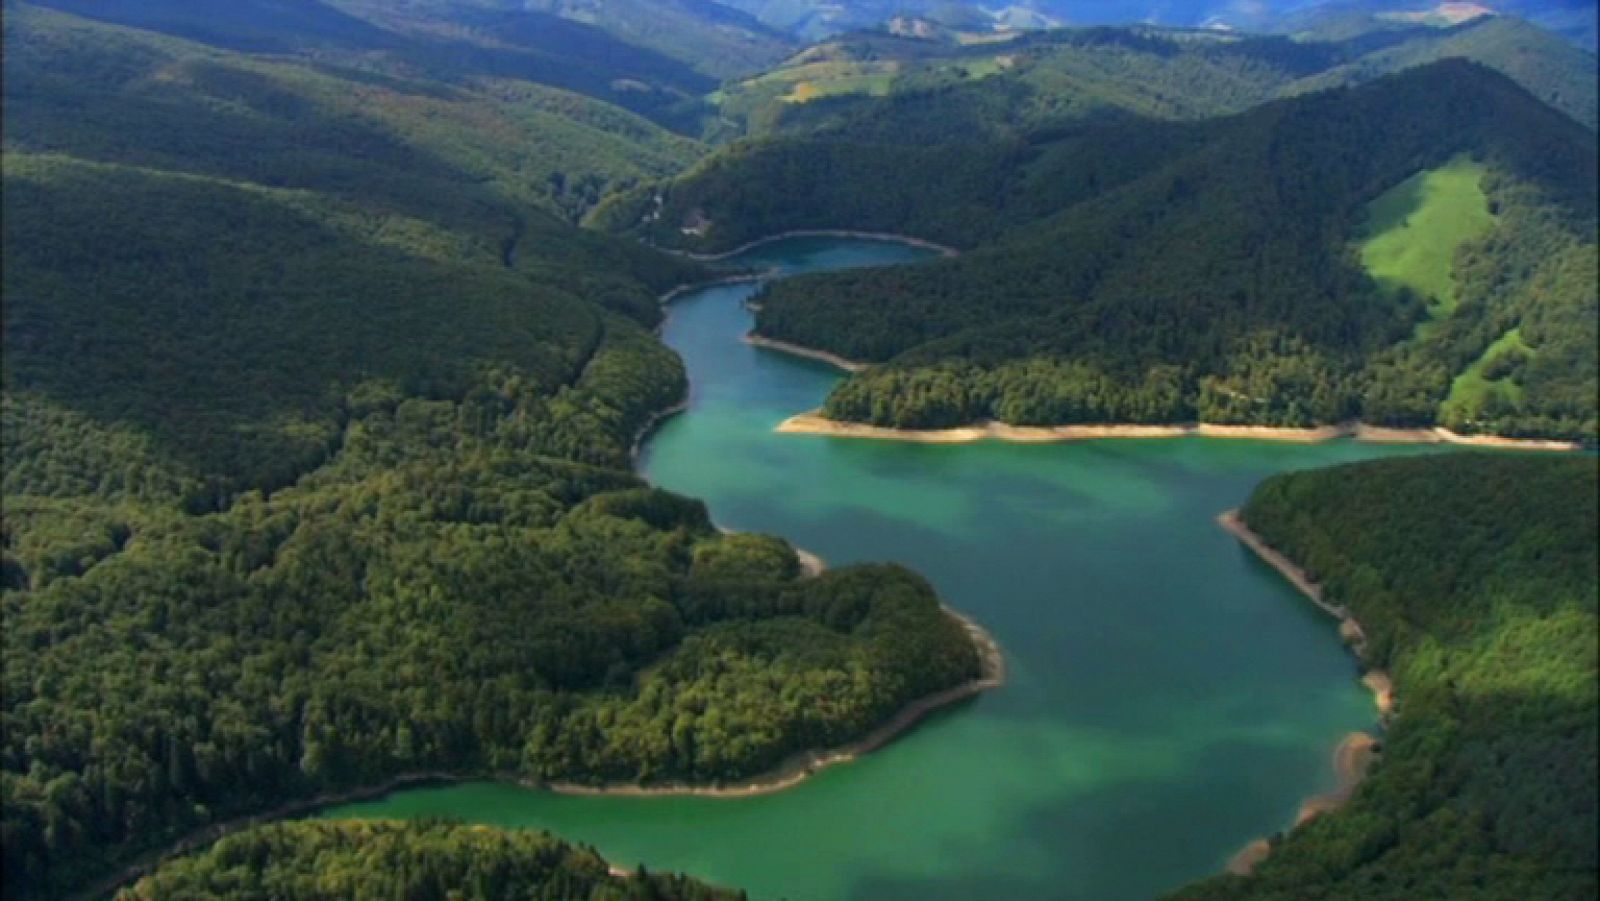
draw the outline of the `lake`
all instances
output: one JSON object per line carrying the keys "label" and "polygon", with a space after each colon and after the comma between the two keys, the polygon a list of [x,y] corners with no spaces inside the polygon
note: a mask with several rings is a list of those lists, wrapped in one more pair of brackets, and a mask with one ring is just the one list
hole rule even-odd
{"label": "lake", "polygon": [[[1096,441],[1047,445],[923,445],[772,433],[783,418],[818,405],[841,374],[827,366],[744,344],[755,285],[737,283],[690,292],[674,302],[662,337],[685,358],[692,386],[689,410],[665,423],[645,445],[640,466],[654,484],[705,500],[721,527],[778,534],[836,564],[896,560],[926,575],[948,603],[982,622],[1006,651],[1010,680],[1003,688],[941,713],[882,750],[781,793],[744,799],[574,797],[486,782],[424,788],[327,811],[323,816],[452,817],[496,825],[538,827],[595,847],[618,865],[680,870],[769,899],[1146,898],[1219,870],[1242,844],[1290,824],[1302,799],[1336,785],[1330,756],[1347,732],[1374,727],[1376,713],[1336,625],[1214,523],[1217,513],[1240,504],[1258,481],[1275,472],[1430,449],[1335,442],[1313,446],[1199,438]],[[765,244],[732,262],[793,273],[865,265],[913,264],[930,252],[889,242],[807,238]]]}

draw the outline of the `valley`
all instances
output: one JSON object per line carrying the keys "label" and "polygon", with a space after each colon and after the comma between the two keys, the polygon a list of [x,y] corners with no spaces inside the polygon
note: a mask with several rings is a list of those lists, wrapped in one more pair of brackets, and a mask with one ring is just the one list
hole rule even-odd
{"label": "valley", "polygon": [[912,4],[643,0],[200,0],[4,0],[0,590],[0,838],[5,894],[23,897],[550,897],[592,899],[1588,897],[1596,882],[1593,684],[1597,355],[1595,59],[1561,0],[1517,0],[1506,10],[1356,2],[1247,12],[1187,4],[1134,24],[1119,6]]}
{"label": "valley", "polygon": [[[815,403],[839,377],[830,368],[742,343],[751,316],[741,305],[753,286],[715,286],[673,299],[662,336],[688,366],[690,407],[664,423],[642,449],[641,470],[655,485],[705,498],[714,520],[727,528],[780,533],[835,565],[869,559],[893,560],[925,573],[945,600],[985,625],[1006,655],[1008,684],[928,722],[866,757],[821,772],[781,793],[745,798],[570,796],[491,783],[416,789],[327,812],[328,817],[458,817],[494,825],[544,828],[595,847],[625,868],[642,861],[748,889],[754,898],[969,897],[994,885],[1007,894],[1148,898],[1222,866],[1249,839],[1289,825],[1304,798],[1334,788],[1333,752],[1347,734],[1376,723],[1372,701],[1333,621],[1311,607],[1211,522],[1265,472],[1422,450],[1338,443],[1306,447],[1182,439],[1033,446],[991,444],[942,447],[776,435],[771,428],[787,414]],[[728,263],[788,273],[869,263],[923,266],[938,258],[916,248],[830,238],[801,238],[761,246]],[[819,852],[834,865],[814,867]]]}

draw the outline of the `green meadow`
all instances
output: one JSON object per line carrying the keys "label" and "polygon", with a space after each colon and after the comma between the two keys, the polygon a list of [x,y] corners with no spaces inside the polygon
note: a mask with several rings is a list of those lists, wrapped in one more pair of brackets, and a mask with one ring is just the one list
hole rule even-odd
{"label": "green meadow", "polygon": [[1513,408],[1522,401],[1523,389],[1510,375],[1519,363],[1531,357],[1534,351],[1522,340],[1520,329],[1513,328],[1490,345],[1479,358],[1453,380],[1449,396],[1442,404],[1440,419],[1447,423],[1471,421],[1480,417],[1486,407],[1495,402]]}
{"label": "green meadow", "polygon": [[1451,315],[1457,302],[1453,270],[1456,250],[1465,242],[1485,233],[1495,221],[1481,186],[1485,166],[1463,155],[1442,167],[1417,173],[1379,196],[1368,205],[1369,222],[1366,237],[1360,248],[1362,264],[1377,282],[1390,290],[1409,289],[1426,300],[1433,319]]}

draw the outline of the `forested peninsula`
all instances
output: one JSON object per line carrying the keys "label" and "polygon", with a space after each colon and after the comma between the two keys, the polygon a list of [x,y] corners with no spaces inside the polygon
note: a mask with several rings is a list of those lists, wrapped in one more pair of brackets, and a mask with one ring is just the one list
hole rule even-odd
{"label": "forested peninsula", "polygon": [[[763,773],[797,753],[860,740],[908,706],[979,677],[978,648],[921,577],[895,566],[851,566],[804,579],[793,548],[773,536],[720,534],[700,502],[652,488],[630,471],[638,434],[686,394],[681,362],[652,336],[663,291],[712,276],[699,265],[575,227],[585,194],[679,165],[703,150],[640,116],[525,81],[463,81],[414,57],[386,72],[355,70],[283,54],[260,56],[8,2],[4,99],[3,691],[0,797],[6,894],[56,898],[119,872],[132,860],[212,825],[424,771],[586,784],[734,783]],[[420,854],[450,875],[476,842],[503,843],[484,862],[514,858],[519,838],[296,825],[245,837],[141,891],[206,894],[210,870],[245,852],[265,890],[303,877],[301,854]],[[529,879],[529,893],[560,896],[566,882]],[[373,885],[404,888],[408,876],[372,873]]]}
{"label": "forested peninsula", "polygon": [[221,840],[201,854],[175,860],[117,895],[118,901],[153,901],[176,898],[281,897],[335,901],[388,898],[463,897],[566,901],[739,901],[744,893],[712,887],[686,877],[651,873],[642,868],[630,873],[616,871],[592,849],[572,846],[545,833],[427,822],[351,821],[300,821],[262,826]]}
{"label": "forested peninsula", "polygon": [[[926,97],[889,98],[858,117],[737,145],[653,191],[662,204],[642,233],[669,240],[659,226],[691,213],[706,224],[701,241],[744,242],[751,230],[847,224],[900,231],[962,247],[963,255],[914,266],[805,276],[772,285],[756,301],[759,336],[873,366],[841,383],[822,410],[829,419],[900,429],[947,429],[990,420],[1013,426],[1200,423],[1305,428],[1359,421],[1382,428],[1448,428],[1457,433],[1592,442],[1596,433],[1597,355],[1596,135],[1489,68],[1451,58],[1370,82],[1272,102],[1232,117],[1184,123],[1128,116],[1087,124],[1045,118],[998,135],[954,114],[943,127],[928,114],[971,100],[974,123],[1008,108],[997,79]],[[601,210],[628,231],[620,200]],[[778,214],[776,197],[796,200]]]}
{"label": "forested peninsula", "polygon": [[1551,458],[1460,453],[1362,463],[1274,476],[1260,486],[1241,510],[1242,522],[1319,584],[1325,601],[1360,621],[1364,664],[1388,672],[1394,681],[1394,715],[1382,737],[1382,758],[1346,805],[1272,839],[1270,854],[1248,875],[1221,875],[1174,894],[1181,901],[1250,898],[1590,898],[1600,885],[1594,813],[1600,798],[1593,762],[1600,751],[1596,652],[1600,469],[1592,457]]}

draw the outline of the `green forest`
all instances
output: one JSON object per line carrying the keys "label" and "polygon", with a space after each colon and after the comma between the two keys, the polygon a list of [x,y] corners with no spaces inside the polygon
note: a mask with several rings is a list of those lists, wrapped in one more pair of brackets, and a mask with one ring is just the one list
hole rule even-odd
{"label": "green forest", "polygon": [[[909,701],[973,677],[979,664],[971,643],[920,577],[894,566],[857,566],[802,579],[793,550],[778,538],[718,533],[701,503],[650,488],[630,471],[636,436],[686,392],[681,362],[652,336],[663,290],[707,275],[701,267],[572,225],[606,186],[683,164],[699,150],[638,117],[534,84],[500,84],[494,95],[288,60],[256,58],[8,3],[4,147],[3,650],[0,774],[5,891],[32,898],[62,895],[201,828],[322,794],[429,771],[582,782],[730,782],[756,776],[799,751],[842,743],[865,733]],[[441,880],[462,864],[461,836],[329,830],[244,839],[262,880],[297,879],[306,855],[437,853]],[[173,875],[172,891],[203,895],[203,863]],[[634,897],[644,888],[595,883],[595,897]],[[525,872],[530,894],[567,884]],[[405,875],[362,891],[403,891]],[[664,882],[666,897],[700,897]]]}
{"label": "green forest", "polygon": [[[932,40],[867,30],[842,34],[805,49],[765,72],[727,84],[712,96],[725,129],[737,123],[737,135],[801,134],[845,128],[857,134],[884,107],[877,97],[923,108],[929,122],[954,116],[982,132],[1055,129],[1076,121],[1122,112],[1163,119],[1196,119],[1236,113],[1272,99],[1361,83],[1403,69],[1451,57],[1472,59],[1507,75],[1543,101],[1593,129],[1597,121],[1593,56],[1526,21],[1487,15],[1450,28],[1368,21],[1358,28],[1311,27],[1290,35],[1258,35],[1151,26],[1068,28],[1021,32],[999,41],[970,41],[951,34]],[[988,107],[987,115],[971,116],[978,106]]]}
{"label": "green forest", "polygon": [[[1396,28],[1334,40],[1221,39],[1143,29],[1066,30],[1022,38],[1003,54],[853,34],[811,63],[895,64],[895,78],[796,91],[797,40],[729,7],[692,0],[509,4],[494,0],[243,0],[205,5],[181,0],[3,0],[3,352],[0,356],[0,851],[6,896],[70,897],[182,846],[122,897],[463,897],[715,899],[743,896],[675,875],[612,872],[598,853],[541,833],[442,823],[304,821],[232,828],[250,818],[429,774],[582,784],[731,785],[867,733],[912,701],[977,677],[979,654],[925,579],[899,565],[863,563],[808,576],[784,539],[718,531],[702,502],[652,487],[633,472],[637,442],[688,391],[682,361],[657,339],[663,293],[720,273],[662,249],[719,250],[790,227],[900,230],[963,248],[961,257],[894,269],[791,278],[761,296],[760,331],[880,365],[835,390],[827,414],[888,425],[1193,420],[1299,425],[1346,420],[1592,440],[1596,429],[1596,204],[1593,59],[1511,19],[1448,29]],[[1245,515],[1361,611],[1405,704],[1383,768],[1346,812],[1291,835],[1255,877],[1198,885],[1196,899],[1324,885],[1323,895],[1492,885],[1506,897],[1568,897],[1594,888],[1593,781],[1569,765],[1595,754],[1593,668],[1593,519],[1593,462],[1462,457],[1361,469],[1361,495],[1318,473],[1268,482]],[[1447,252],[1451,309],[1361,268],[1373,200],[1455,162],[1480,167],[1484,230]]]}
{"label": "green forest", "polygon": [[[771,285],[759,301],[758,332],[878,366],[843,383],[826,402],[827,416],[888,426],[934,428],[992,419],[1023,425],[1118,421],[1186,421],[1301,426],[1358,419],[1391,426],[1443,425],[1469,432],[1593,440],[1596,432],[1596,137],[1488,68],[1448,59],[1370,83],[1271,103],[1234,117],[1185,124],[1138,119],[995,139],[959,127],[938,140],[915,103],[887,100],[876,123],[864,129],[738,145],[704,160],[675,185],[733,243],[755,232],[835,221],[914,234],[969,249],[962,257],[911,267],[806,276]],[[1496,227],[1455,247],[1453,312],[1424,329],[1435,299],[1377,282],[1357,253],[1374,199],[1418,174],[1466,156],[1486,167],[1481,187]],[[1446,405],[1453,382],[1513,328],[1534,351],[1494,373],[1517,387],[1485,405]],[[618,199],[593,214],[598,221],[623,213]],[[789,209],[775,223],[766,210]]]}
{"label": "green forest", "polygon": [[[1153,28],[1061,29],[1028,33],[1000,43],[959,44],[895,37],[879,32],[849,33],[804,50],[777,67],[709,94],[719,107],[721,132],[708,130],[707,137],[750,137],[728,143],[702,165],[665,182],[613,194],[593,214],[594,224],[664,246],[714,253],[786,229],[843,227],[905,232],[965,248],[993,238],[1001,226],[1027,223],[1060,209],[1084,186],[1067,165],[1033,166],[1035,173],[1010,173],[1039,157],[1061,157],[1074,138],[1112,141],[1117,153],[1069,160],[1075,166],[1095,165],[1089,190],[1113,187],[1120,172],[1141,172],[1170,133],[1152,131],[1151,124],[1235,115],[1270,101],[1360,84],[1442,59],[1468,59],[1502,74],[1540,101],[1592,130],[1600,119],[1595,57],[1528,23],[1510,17],[1484,17],[1447,30],[1423,26],[1295,36],[1234,35]],[[702,234],[681,231],[699,212],[711,222]],[[1140,138],[1132,143],[1114,126],[1131,124]],[[800,102],[795,93],[804,83],[816,97]],[[865,198],[858,185],[874,187]]]}
{"label": "green forest", "polygon": [[497,0],[237,0],[226,3],[198,3],[187,0],[32,0],[28,3],[6,0],[7,15],[31,7],[46,7],[104,22],[130,26],[256,57],[290,58],[367,75],[425,81],[438,88],[471,90],[490,83],[535,84],[601,102],[614,111],[627,110],[686,135],[697,135],[713,109],[702,99],[722,78],[744,74],[780,59],[793,47],[791,39],[723,6],[691,0],[612,0],[583,12],[550,2],[510,4]]}
{"label": "green forest", "polygon": [[1596,646],[1600,519],[1596,461],[1591,457],[1539,458],[1478,454],[1451,454],[1356,464],[1271,477],[1257,489],[1241,512],[1248,526],[1322,584],[1328,602],[1347,606],[1367,634],[1367,665],[1388,670],[1394,681],[1396,716],[1382,738],[1383,757],[1346,807],[1275,839],[1272,854],[1249,876],[1218,876],[1172,896],[1183,901],[1214,899],[1587,899],[1600,887],[1595,811],[1600,799],[1594,762],[1600,751],[1600,663]]}
{"label": "green forest", "polygon": [[608,864],[591,849],[572,846],[545,833],[434,823],[300,821],[268,825],[224,838],[202,853],[168,862],[155,874],[118,893],[118,901],[156,901],[160,899],[206,899],[224,897],[322,899],[337,901],[392,899],[502,898],[518,901],[739,901],[744,893],[714,888],[681,876],[651,873],[641,868],[626,876],[611,875]]}

